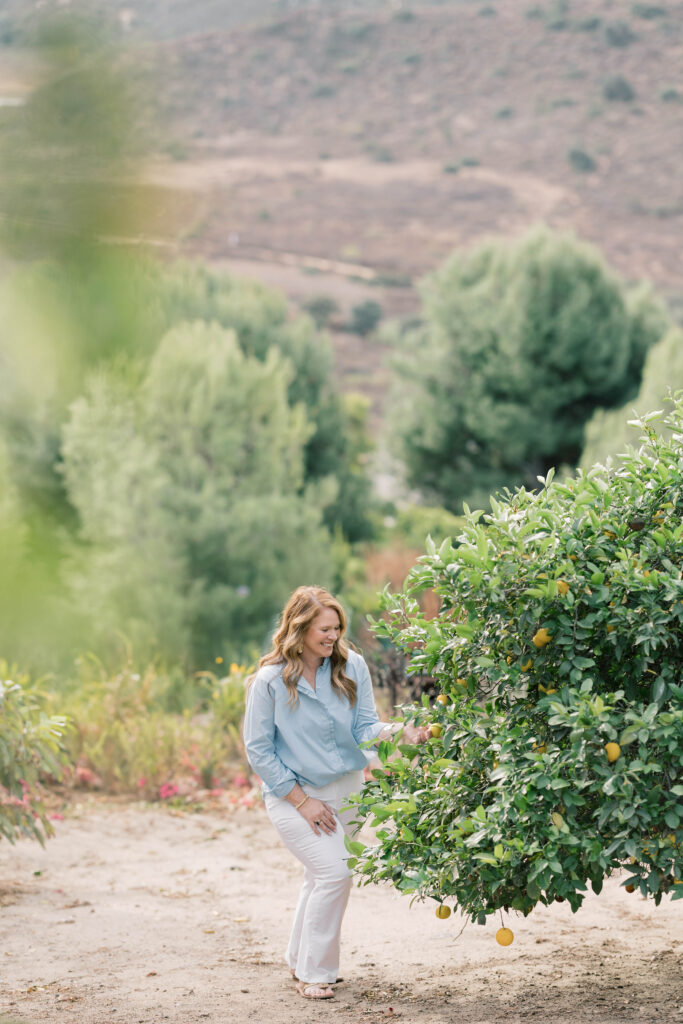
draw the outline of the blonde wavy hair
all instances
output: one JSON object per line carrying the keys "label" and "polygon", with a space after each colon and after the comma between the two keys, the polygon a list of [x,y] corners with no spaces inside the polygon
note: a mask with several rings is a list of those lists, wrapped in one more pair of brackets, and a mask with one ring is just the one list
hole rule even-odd
{"label": "blonde wavy hair", "polygon": [[297,683],[303,672],[302,654],[305,634],[316,618],[323,610],[330,609],[338,614],[340,626],[340,634],[334,645],[331,657],[331,683],[337,694],[348,699],[350,706],[356,704],[357,688],[355,681],[346,675],[345,670],[348,658],[349,646],[344,637],[347,626],[346,616],[340,602],[324,588],[316,586],[301,586],[292,593],[283,610],[278,628],[273,637],[273,648],[260,659],[257,671],[263,666],[284,664],[282,676],[290,696],[289,703],[293,708],[298,700]]}

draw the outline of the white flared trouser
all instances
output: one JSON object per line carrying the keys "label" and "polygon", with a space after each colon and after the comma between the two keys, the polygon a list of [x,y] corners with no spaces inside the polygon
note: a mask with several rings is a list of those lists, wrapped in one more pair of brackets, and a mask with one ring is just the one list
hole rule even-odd
{"label": "white flared trouser", "polygon": [[325,802],[335,813],[338,827],[333,834],[316,834],[299,812],[288,802],[265,793],[266,810],[283,843],[304,865],[304,880],[300,893],[288,946],[285,956],[290,967],[303,982],[332,983],[337,979],[339,968],[341,926],[352,882],[352,873],[345,862],[349,855],[344,843],[345,832],[351,834],[350,822],[354,816],[354,810],[340,811],[350,793],[360,791],[364,780],[363,771],[353,771],[319,789],[305,784],[301,787],[309,795]]}

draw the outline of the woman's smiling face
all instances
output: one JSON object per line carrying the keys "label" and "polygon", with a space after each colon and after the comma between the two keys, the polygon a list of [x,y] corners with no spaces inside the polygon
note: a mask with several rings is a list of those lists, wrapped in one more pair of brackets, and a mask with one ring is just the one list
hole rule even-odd
{"label": "woman's smiling face", "polygon": [[341,626],[339,616],[335,610],[326,608],[322,610],[309,627],[303,638],[304,656],[308,655],[310,659],[329,657],[332,653],[336,642],[341,634]]}

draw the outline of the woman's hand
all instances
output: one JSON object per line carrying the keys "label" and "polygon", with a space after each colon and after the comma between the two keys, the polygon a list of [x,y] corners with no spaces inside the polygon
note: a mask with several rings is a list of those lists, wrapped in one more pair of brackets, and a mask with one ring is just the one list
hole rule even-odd
{"label": "woman's hand", "polygon": [[430,738],[430,726],[424,726],[416,727],[408,725],[403,726],[402,739],[404,743],[412,745],[424,743]]}
{"label": "woman's hand", "polygon": [[335,833],[337,826],[336,818],[333,811],[323,802],[310,796],[301,807],[299,812],[312,828],[316,835],[320,835],[321,833],[330,834]]}

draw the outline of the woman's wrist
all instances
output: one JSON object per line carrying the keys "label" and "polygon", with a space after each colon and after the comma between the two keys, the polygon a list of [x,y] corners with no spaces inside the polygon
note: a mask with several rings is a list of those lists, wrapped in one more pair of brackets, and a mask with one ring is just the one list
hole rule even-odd
{"label": "woman's wrist", "polygon": [[393,722],[391,723],[385,723],[383,728],[378,735],[377,740],[382,741],[387,740],[402,731],[404,727],[404,723],[400,722]]}

